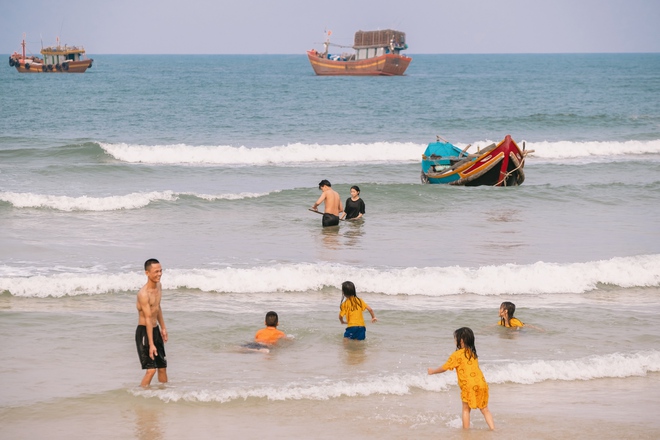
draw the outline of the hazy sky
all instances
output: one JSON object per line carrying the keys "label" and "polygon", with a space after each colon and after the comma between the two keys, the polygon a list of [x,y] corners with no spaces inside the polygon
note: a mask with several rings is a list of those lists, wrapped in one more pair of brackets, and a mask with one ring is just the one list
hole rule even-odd
{"label": "hazy sky", "polygon": [[41,38],[45,46],[54,44],[57,35],[61,35],[62,43],[84,45],[89,54],[186,54],[302,54],[309,48],[321,49],[325,29],[332,30],[332,43],[351,45],[355,31],[393,28],[406,32],[410,54],[433,53],[529,53],[660,52],[660,0],[334,0],[324,1],[302,0],[0,0],[0,53],[7,54],[19,49],[23,33],[27,34],[28,47],[34,54],[39,52]]}

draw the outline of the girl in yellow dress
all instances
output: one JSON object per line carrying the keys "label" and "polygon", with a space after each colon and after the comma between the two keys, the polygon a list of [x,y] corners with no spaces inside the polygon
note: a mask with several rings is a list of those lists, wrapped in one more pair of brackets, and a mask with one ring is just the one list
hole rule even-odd
{"label": "girl in yellow dress", "polygon": [[454,334],[457,350],[452,354],[444,365],[435,369],[428,368],[428,375],[442,373],[448,370],[456,369],[457,377],[461,392],[463,429],[470,429],[470,415],[471,409],[480,409],[490,429],[495,430],[493,418],[488,408],[489,393],[488,386],[478,364],[478,357],[474,342],[474,332],[469,328],[463,327],[456,330]]}

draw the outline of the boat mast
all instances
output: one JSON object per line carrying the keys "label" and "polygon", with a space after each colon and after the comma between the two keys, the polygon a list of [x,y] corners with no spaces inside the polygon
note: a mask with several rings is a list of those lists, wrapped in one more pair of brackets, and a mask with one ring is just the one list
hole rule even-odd
{"label": "boat mast", "polygon": [[24,32],[23,37],[23,39],[21,44],[22,46],[22,58],[25,59],[26,57],[26,47],[25,38],[26,34]]}
{"label": "boat mast", "polygon": [[330,44],[329,38],[332,33],[331,29],[330,31],[329,29],[326,34],[326,39],[324,43],[324,50],[323,57],[326,58],[328,57],[329,48],[329,44]]}

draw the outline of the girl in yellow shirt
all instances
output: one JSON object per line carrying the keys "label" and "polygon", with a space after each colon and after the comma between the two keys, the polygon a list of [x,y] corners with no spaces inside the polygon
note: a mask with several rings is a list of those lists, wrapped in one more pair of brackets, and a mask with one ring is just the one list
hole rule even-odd
{"label": "girl in yellow shirt", "polygon": [[493,418],[488,408],[489,392],[488,386],[479,367],[477,352],[474,343],[474,332],[469,328],[463,327],[456,330],[454,334],[457,350],[452,354],[444,365],[435,369],[428,368],[428,375],[436,374],[455,369],[457,374],[458,383],[461,390],[463,429],[470,429],[470,415],[471,409],[480,409],[490,429],[495,430]]}
{"label": "girl in yellow shirt", "polygon": [[516,306],[511,302],[506,301],[501,304],[499,311],[500,318],[499,325],[502,326],[516,329],[517,330],[524,327],[528,327],[544,332],[544,329],[533,325],[526,324],[514,317]]}
{"label": "girl in yellow shirt", "polygon": [[499,311],[500,321],[499,325],[501,326],[518,328],[523,327],[525,324],[516,318],[514,316],[516,305],[511,302],[506,301],[501,304]]}
{"label": "girl in yellow shirt", "polygon": [[[377,321],[374,311],[361,299],[357,297],[354,283],[350,281],[345,281],[342,285],[342,301],[340,305],[339,319],[341,324],[347,325],[344,335],[345,340],[349,339],[358,340],[364,340],[366,336],[366,329],[363,317],[364,309],[370,313],[372,323]],[[346,321],[343,320],[346,316]]]}

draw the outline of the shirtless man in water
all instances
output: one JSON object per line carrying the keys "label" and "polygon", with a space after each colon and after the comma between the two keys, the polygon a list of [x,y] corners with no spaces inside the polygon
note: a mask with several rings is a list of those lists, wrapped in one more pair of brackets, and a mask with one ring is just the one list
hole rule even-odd
{"label": "shirtless man in water", "polygon": [[164,344],[168,340],[168,336],[161,307],[162,290],[160,281],[162,274],[161,264],[155,259],[149,259],[144,263],[145,273],[148,279],[146,284],[138,292],[136,305],[139,315],[139,320],[136,332],[136,344],[139,357],[142,367],[146,372],[140,385],[145,388],[149,386],[154,375],[158,370],[158,381],[165,384],[168,380],[167,373],[167,363]]}
{"label": "shirtless man in water", "polygon": [[324,203],[324,213],[322,221],[323,227],[330,226],[337,226],[339,223],[339,214],[344,211],[339,194],[331,188],[331,183],[327,180],[323,179],[319,184],[319,189],[323,191],[320,197],[313,206],[312,209],[316,211],[320,204]]}

